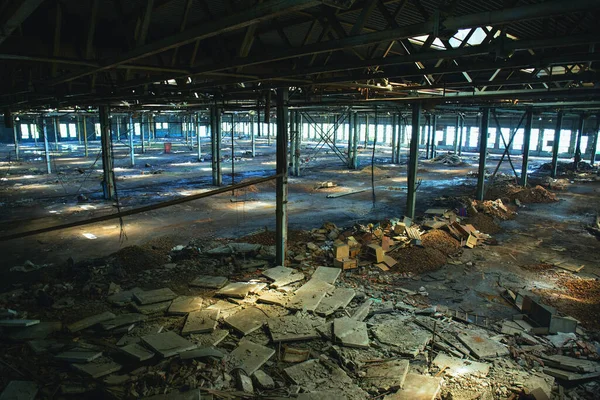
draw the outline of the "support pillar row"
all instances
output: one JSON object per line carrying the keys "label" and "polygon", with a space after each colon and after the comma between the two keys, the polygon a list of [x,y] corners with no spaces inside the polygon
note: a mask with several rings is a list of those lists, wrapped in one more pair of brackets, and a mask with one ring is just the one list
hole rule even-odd
{"label": "support pillar row", "polygon": [[276,149],[276,172],[278,176],[276,179],[276,263],[281,266],[285,266],[287,245],[288,227],[287,200],[288,202],[288,148],[288,88],[280,88],[277,92],[277,126]]}

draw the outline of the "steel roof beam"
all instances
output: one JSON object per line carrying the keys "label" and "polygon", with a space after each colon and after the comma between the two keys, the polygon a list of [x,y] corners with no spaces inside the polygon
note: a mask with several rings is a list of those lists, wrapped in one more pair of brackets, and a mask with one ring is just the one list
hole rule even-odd
{"label": "steel roof beam", "polygon": [[20,1],[11,1],[11,6],[7,11],[3,11],[3,16],[0,17],[0,44],[6,40],[40,5],[44,0],[22,0]]}

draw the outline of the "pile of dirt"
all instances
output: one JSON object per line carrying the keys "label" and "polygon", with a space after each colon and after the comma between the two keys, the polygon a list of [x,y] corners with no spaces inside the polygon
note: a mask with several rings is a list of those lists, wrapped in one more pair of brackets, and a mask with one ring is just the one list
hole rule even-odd
{"label": "pile of dirt", "polygon": [[447,256],[439,250],[434,248],[410,247],[397,249],[389,254],[389,255],[399,262],[392,268],[395,272],[420,274],[421,273],[430,272],[438,269],[445,265],[447,260]]}
{"label": "pile of dirt", "polygon": [[264,230],[264,231],[253,233],[242,237],[236,240],[236,241],[244,243],[256,244],[267,245],[275,245],[275,232],[273,231]]}
{"label": "pile of dirt", "polygon": [[575,278],[567,277],[558,280],[556,286],[562,289],[541,289],[537,291],[542,297],[544,302],[556,308],[562,313],[578,320],[586,329],[595,330],[600,329],[600,280],[596,279]]}
{"label": "pile of dirt", "polygon": [[456,254],[460,251],[461,247],[459,242],[448,233],[442,230],[437,229],[433,229],[422,236],[422,243],[423,247],[428,248],[434,249],[439,251],[447,256]]}
{"label": "pile of dirt", "polygon": [[488,193],[489,198],[497,199],[499,198],[509,202],[517,200],[523,203],[550,203],[558,201],[558,199],[555,194],[538,185],[531,188],[524,188],[507,181],[495,183],[490,189]]}
{"label": "pile of dirt", "polygon": [[474,200],[472,203],[473,207],[478,211],[490,216],[503,220],[513,219],[515,217],[516,213],[508,207],[504,205],[501,199],[491,200],[480,201]]}
{"label": "pile of dirt", "polygon": [[490,234],[494,234],[498,233],[503,229],[494,221],[493,217],[486,215],[482,213],[478,213],[468,218],[468,223],[472,224],[476,229],[483,233]]}
{"label": "pile of dirt", "polygon": [[168,239],[155,239],[141,246],[134,245],[123,248],[114,254],[115,260],[115,265],[120,268],[126,273],[137,273],[142,271],[159,267],[169,262],[169,254],[174,245],[172,241]]}
{"label": "pile of dirt", "polygon": [[389,174],[388,171],[377,167],[366,166],[359,171],[360,172],[358,173],[371,175],[373,169],[373,175],[376,176],[384,176]]}
{"label": "pile of dirt", "polygon": [[236,197],[243,196],[249,193],[256,193],[260,192],[260,191],[256,185],[251,185],[240,189],[234,190],[234,191],[233,195]]}

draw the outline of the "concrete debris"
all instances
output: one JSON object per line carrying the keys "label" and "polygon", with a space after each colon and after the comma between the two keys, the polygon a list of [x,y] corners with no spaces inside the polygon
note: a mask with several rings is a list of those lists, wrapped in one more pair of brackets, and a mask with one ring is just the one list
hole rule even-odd
{"label": "concrete debris", "polygon": [[204,348],[200,348],[184,352],[180,354],[180,358],[183,360],[202,358],[206,358],[213,357],[211,358],[222,359],[227,355],[225,353],[213,347],[206,347]]}
{"label": "concrete debris", "polygon": [[366,369],[366,373],[363,379],[367,384],[374,386],[378,389],[387,391],[394,387],[402,388],[409,369],[409,360],[393,360],[379,363],[370,364]]}
{"label": "concrete debris", "polygon": [[266,285],[265,283],[241,282],[234,282],[236,283],[231,283],[217,291],[216,294],[217,295],[229,297],[244,298],[250,293],[257,293],[261,291]]}
{"label": "concrete debris", "polygon": [[316,281],[320,281],[325,282],[331,285],[335,283],[341,272],[340,268],[335,268],[319,266],[315,271],[311,277],[311,280]]}
{"label": "concrete debris", "polygon": [[145,305],[164,302],[172,300],[178,296],[169,288],[155,289],[157,290],[144,291],[133,293],[133,297],[139,305]]}
{"label": "concrete debris", "polygon": [[342,309],[348,306],[356,294],[355,289],[343,288],[335,288],[333,292],[330,296],[326,296],[320,303],[315,312],[320,315],[325,316],[329,316],[333,314],[336,310]]}
{"label": "concrete debris", "polygon": [[256,253],[260,251],[263,246],[259,244],[241,243],[229,243],[229,244],[209,250],[206,253],[210,255],[228,255],[237,254]]}
{"label": "concrete debris", "polygon": [[235,329],[243,335],[247,335],[262,327],[266,322],[268,317],[262,309],[255,307],[249,307],[224,319],[225,323]]}
{"label": "concrete debris", "polygon": [[112,330],[124,326],[133,324],[147,320],[148,317],[146,315],[138,313],[129,313],[125,314],[121,314],[110,320],[106,321],[100,323],[100,328],[104,330]]}
{"label": "concrete debris", "polygon": [[194,333],[209,333],[215,330],[217,326],[220,311],[217,309],[207,309],[203,310],[190,312],[187,316],[186,321],[181,333],[184,336]]}
{"label": "concrete debris", "polygon": [[228,282],[228,278],[221,276],[200,276],[193,280],[190,284],[192,286],[211,289],[219,289],[225,286]]}
{"label": "concrete debris", "polygon": [[287,294],[271,290],[262,293],[256,301],[267,304],[271,304],[280,306],[285,307],[289,299],[289,297]]}
{"label": "concrete debris", "polygon": [[315,328],[321,325],[325,322],[324,319],[316,317],[312,317],[308,315],[304,315],[300,312],[293,315],[269,319],[267,322],[268,328],[274,343],[282,342],[308,340],[316,339],[319,336]]}
{"label": "concrete debris", "polygon": [[263,371],[259,369],[259,370],[255,371],[253,375],[253,378],[254,382],[258,388],[265,390],[273,389],[275,387],[275,383],[273,379]]}
{"label": "concrete debris", "polygon": [[172,301],[166,301],[162,302],[144,305],[132,304],[133,309],[138,312],[145,315],[151,315],[166,312],[171,305]]}
{"label": "concrete debris", "polygon": [[237,348],[232,351],[228,357],[228,364],[232,370],[236,369],[240,369],[248,375],[252,375],[255,371],[259,369],[275,354],[275,350],[246,340],[242,340]]}
{"label": "concrete debris", "polygon": [[121,351],[130,358],[136,361],[141,362],[147,361],[155,356],[155,353],[138,344],[130,344],[120,348]]}
{"label": "concrete debris", "polygon": [[308,360],[310,354],[310,350],[306,349],[300,349],[291,347],[287,345],[283,345],[284,353],[282,359],[284,362],[293,363],[297,363],[302,362]]}
{"label": "concrete debris", "polygon": [[362,348],[369,348],[369,340],[367,328],[367,323],[359,321],[347,317],[341,318],[335,319],[333,323],[333,334],[337,342],[338,341],[344,346]]}
{"label": "concrete debris", "polygon": [[40,320],[17,319],[16,319],[3,319],[5,320],[0,320],[0,327],[17,328],[29,327],[40,323]]}
{"label": "concrete debris", "polygon": [[210,395],[202,394],[202,391],[199,389],[194,389],[184,392],[176,391],[172,391],[166,394],[160,394],[148,397],[144,397],[143,400],[206,400],[212,400],[213,397]]}
{"label": "concrete debris", "polygon": [[358,321],[364,321],[364,320],[368,315],[370,311],[371,306],[373,302],[372,299],[368,299],[357,308],[352,316],[352,319],[354,319]]}
{"label": "concrete debris", "polygon": [[495,340],[490,339],[486,332],[481,330],[470,330],[468,331],[463,331],[458,333],[457,336],[460,341],[472,351],[476,358],[480,359],[493,358],[508,355],[509,353],[508,348],[504,345]]}
{"label": "concrete debris", "polygon": [[128,304],[133,301],[133,297],[135,293],[140,293],[144,291],[140,288],[136,287],[130,290],[121,291],[108,296],[107,300],[112,303],[119,306],[124,306]]}
{"label": "concrete debris", "polygon": [[407,316],[396,316],[392,318],[385,315],[376,315],[368,322],[375,327],[372,330],[375,337],[382,343],[392,346],[401,354],[406,356],[415,357],[422,352],[431,339],[431,334],[412,323],[412,318]]}
{"label": "concrete debris", "polygon": [[0,395],[0,400],[33,400],[35,399],[39,389],[37,384],[35,382],[27,381],[10,381],[6,387]]}
{"label": "concrete debris", "polygon": [[110,360],[105,361],[101,361],[84,364],[71,364],[74,369],[78,371],[95,379],[117,372],[121,370],[122,366]]}
{"label": "concrete debris", "polygon": [[37,340],[46,339],[50,335],[56,332],[60,332],[62,329],[62,322],[43,322],[23,328],[12,328],[5,333],[8,338],[15,341],[33,340]]}
{"label": "concrete debris", "polygon": [[68,330],[73,333],[89,328],[102,322],[114,319],[116,315],[110,312],[105,312],[100,314],[99,314],[88,317],[71,324],[67,326]]}
{"label": "concrete debris", "polygon": [[171,357],[183,352],[196,348],[195,344],[190,342],[182,337],[173,332],[157,333],[141,337],[142,342],[152,349],[162,357],[165,358]]}
{"label": "concrete debris", "polygon": [[61,353],[60,353],[55,356],[55,359],[74,363],[87,363],[99,358],[102,356],[102,352],[92,351],[86,348],[75,348]]}
{"label": "concrete debris", "polygon": [[[314,312],[317,308],[324,297],[329,293],[333,292],[334,288],[333,285],[322,280],[313,278],[308,282],[295,291],[294,295],[290,299],[287,304],[287,307],[291,309],[309,311]],[[327,279],[332,280],[330,275]],[[339,275],[339,269],[337,269],[338,273]]]}
{"label": "concrete debris", "polygon": [[229,331],[222,329],[215,329],[212,333],[198,334],[190,334],[189,339],[197,343],[199,347],[203,347],[216,346],[220,343],[229,335]]}
{"label": "concrete debris", "polygon": [[482,376],[487,376],[489,372],[490,364],[466,360],[448,356],[440,352],[433,361],[433,364],[445,372],[446,375],[455,376],[461,376],[475,374]]}
{"label": "concrete debris", "polygon": [[383,400],[435,400],[440,391],[442,378],[437,377],[430,377],[412,373],[408,373],[406,377],[403,388],[395,393],[385,396]]}
{"label": "concrete debris", "polygon": [[204,298],[197,296],[179,296],[173,300],[167,312],[172,315],[186,315],[191,312],[201,310]]}

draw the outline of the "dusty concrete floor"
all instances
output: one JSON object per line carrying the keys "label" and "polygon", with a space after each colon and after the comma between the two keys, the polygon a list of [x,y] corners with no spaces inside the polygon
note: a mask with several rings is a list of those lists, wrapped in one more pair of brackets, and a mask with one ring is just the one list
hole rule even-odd
{"label": "dusty concrete floor", "polygon": [[[552,288],[560,275],[553,277],[521,268],[557,254],[577,264],[586,264],[581,276],[598,277],[600,273],[597,255],[600,243],[584,229],[600,208],[600,182],[574,182],[559,194],[559,203],[526,205],[518,210],[518,218],[500,223],[504,231],[495,236],[499,245],[464,251],[461,257],[462,266],[448,265],[435,272],[407,280],[405,286],[414,289],[425,285],[433,301],[481,314],[513,313],[499,296],[501,284],[521,286],[527,290]],[[124,225],[125,240],[119,240],[121,231],[117,220],[14,240],[0,243],[2,253],[3,289],[18,281],[35,279],[35,274],[8,272],[10,268],[29,260],[36,264],[61,264],[70,256],[76,261],[104,256],[127,246],[144,243],[153,238],[168,236],[174,243],[187,244],[190,240],[240,236],[263,229],[274,229],[274,183],[268,182],[233,196],[226,194],[125,218]],[[39,150],[27,149],[21,162],[1,162],[0,196],[2,200],[1,234],[29,230],[116,212],[115,204],[103,200],[100,189],[101,169],[97,144],[93,144],[88,158],[81,158],[82,148],[77,145],[62,147],[62,152],[53,158],[53,169],[59,173],[46,176],[44,160]],[[405,207],[406,165],[389,165],[390,149],[382,148],[375,154],[375,204],[371,189],[371,149],[361,150],[359,170],[348,170],[335,155],[320,151],[315,159],[304,165],[301,178],[289,177],[289,229],[312,229],[330,221],[342,226],[402,215]],[[175,146],[172,154],[164,154],[159,143],[145,154],[136,156],[136,167],[130,169],[126,148],[117,146],[115,159],[118,193],[124,209],[211,190],[210,161],[198,163],[196,153],[181,144]],[[475,155],[465,155],[466,166],[452,167],[421,161],[419,171],[422,182],[418,190],[417,215],[429,207],[441,196],[473,195],[476,179],[468,173],[478,170]],[[250,147],[247,141],[238,141],[235,182],[270,175],[274,170],[274,145],[262,140],[257,145],[258,156],[253,159],[242,154]],[[369,188],[364,192],[334,199],[325,198],[327,194]],[[231,183],[231,160],[222,163],[224,184]],[[317,190],[314,186],[321,181],[334,181],[339,187]],[[312,143],[308,143],[302,154],[314,154]],[[491,156],[488,164],[491,171],[498,157]],[[77,194],[84,194],[90,200],[79,202]],[[547,160],[533,159],[531,168]],[[226,143],[222,150],[222,155],[231,154]],[[8,146],[2,148],[3,159],[7,159]],[[505,162],[500,171],[509,172]]]}

